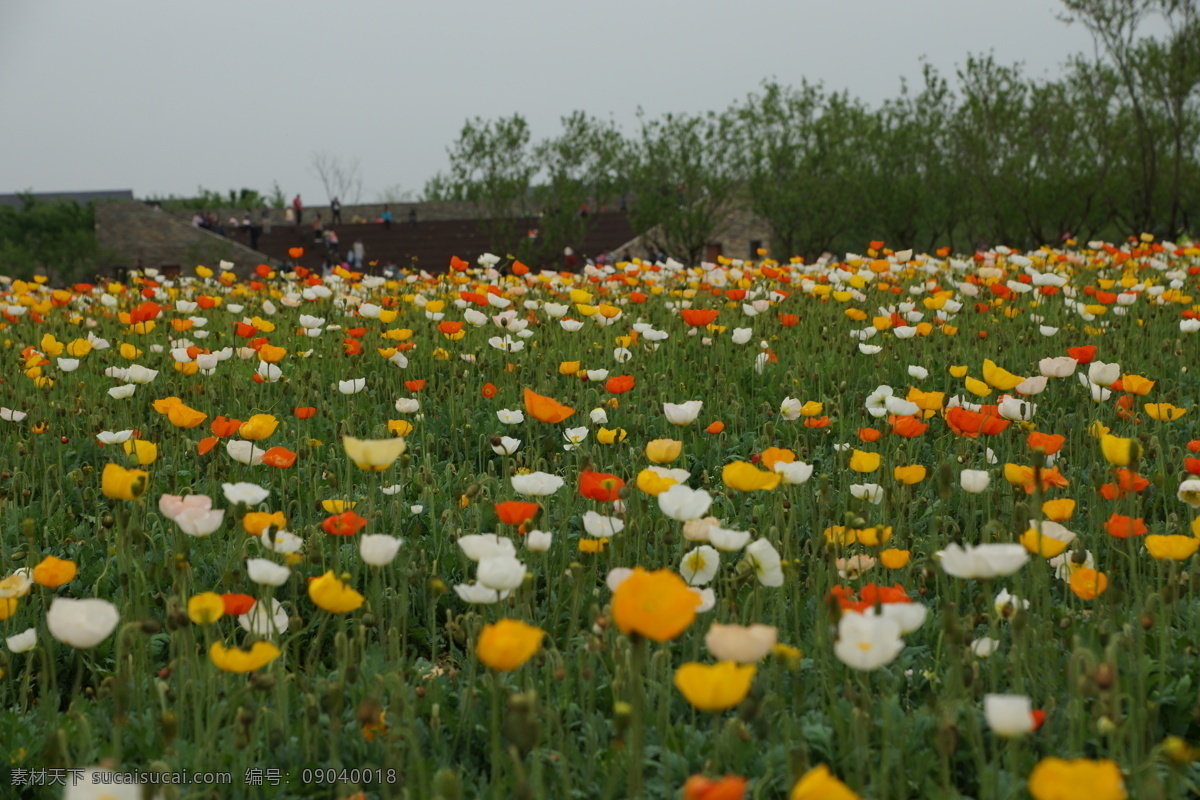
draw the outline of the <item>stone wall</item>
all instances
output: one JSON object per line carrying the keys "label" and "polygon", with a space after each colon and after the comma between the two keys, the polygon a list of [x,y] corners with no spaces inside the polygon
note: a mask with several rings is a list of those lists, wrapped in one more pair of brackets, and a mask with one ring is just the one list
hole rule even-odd
{"label": "stone wall", "polygon": [[187,274],[198,264],[216,268],[221,260],[233,262],[238,271],[244,274],[260,263],[279,265],[276,261],[239,243],[205,230],[195,228],[172,214],[138,202],[101,202],[95,204],[95,231],[98,245],[113,257],[112,267],[134,267],[140,261],[143,267],[160,268],[178,266]]}

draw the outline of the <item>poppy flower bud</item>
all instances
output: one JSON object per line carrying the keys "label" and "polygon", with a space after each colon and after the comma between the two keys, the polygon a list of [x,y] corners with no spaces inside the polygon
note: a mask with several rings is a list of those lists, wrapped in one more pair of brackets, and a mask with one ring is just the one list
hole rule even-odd
{"label": "poppy flower bud", "polygon": [[251,681],[253,688],[260,691],[268,691],[274,687],[276,680],[274,674],[258,672],[253,674]]}
{"label": "poppy flower bud", "polygon": [[183,628],[190,624],[190,620],[188,619],[186,614],[178,609],[176,609],[167,614],[166,621],[166,626],[167,630],[172,632]]}
{"label": "poppy flower bud", "polygon": [[139,628],[143,634],[152,635],[159,633],[162,629],[161,623],[157,620],[150,618],[141,621]]}
{"label": "poppy flower bud", "polygon": [[1115,667],[1111,664],[1107,662],[1102,662],[1096,669],[1091,677],[1098,688],[1107,689],[1111,688],[1117,677]]}
{"label": "poppy flower bud", "polygon": [[458,775],[451,768],[442,768],[435,774],[433,782],[435,796],[441,800],[462,800],[462,791]]}

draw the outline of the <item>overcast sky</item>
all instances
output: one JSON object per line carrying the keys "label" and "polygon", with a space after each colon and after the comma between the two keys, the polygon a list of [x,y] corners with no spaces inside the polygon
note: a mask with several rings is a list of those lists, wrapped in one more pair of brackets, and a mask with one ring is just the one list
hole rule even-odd
{"label": "overcast sky", "polygon": [[0,0],[0,100],[6,113],[0,125],[0,192],[132,189],[140,196],[248,186],[266,192],[276,180],[289,197],[299,190],[311,205],[326,201],[310,163],[316,150],[361,162],[366,201],[392,185],[419,192],[429,177],[447,166],[446,150],[467,117],[523,113],[538,137],[555,133],[559,117],[577,108],[612,118],[631,132],[639,105],[651,114],[724,108],[771,76],[790,84],[805,78],[848,91],[873,104],[897,92],[902,76],[918,84],[923,56],[948,75],[970,53],[993,51],[1001,62],[1023,61],[1031,75],[1054,75],[1068,54],[1092,49],[1086,30],[1058,22],[1059,0],[508,0],[504,2],[236,0]]}

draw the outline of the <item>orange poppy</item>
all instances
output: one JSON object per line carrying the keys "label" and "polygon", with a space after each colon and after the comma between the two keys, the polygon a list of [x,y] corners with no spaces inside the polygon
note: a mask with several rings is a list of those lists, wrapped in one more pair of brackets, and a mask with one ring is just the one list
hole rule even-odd
{"label": "orange poppy", "polygon": [[1113,513],[1104,524],[1107,533],[1114,538],[1130,538],[1144,535],[1149,531],[1142,518],[1137,518]]}
{"label": "orange poppy", "polygon": [[1189,474],[1196,475],[1200,475],[1200,459],[1188,457],[1183,461],[1185,469]]}
{"label": "orange poppy", "polygon": [[353,535],[367,524],[367,520],[352,511],[347,511],[328,517],[322,522],[322,527],[325,532],[332,535],[347,536]]}
{"label": "orange poppy", "polygon": [[408,390],[413,392],[417,392],[423,389],[427,382],[424,378],[419,380],[409,380],[405,382],[405,385]]}
{"label": "orange poppy", "polygon": [[804,423],[804,427],[812,429],[818,429],[828,427],[831,423],[829,416],[822,416],[820,417],[813,417],[805,418]]}
{"label": "orange poppy", "polygon": [[362,343],[356,339],[347,337],[343,341],[343,350],[346,355],[357,355],[362,353],[363,349]]}
{"label": "orange poppy", "polygon": [[317,413],[317,409],[314,407],[296,407],[293,412],[296,417],[303,420],[312,418]]}
{"label": "orange poppy", "polygon": [[240,322],[235,324],[235,334],[240,337],[249,339],[254,337],[258,333],[258,329],[253,325]]}
{"label": "orange poppy", "polygon": [[220,440],[216,437],[205,437],[198,444],[198,453],[201,455],[207,454]]}
{"label": "orange poppy", "polygon": [[211,423],[210,428],[213,434],[218,438],[222,438],[234,435],[239,431],[244,421],[233,419],[229,419],[224,416],[218,416]]}
{"label": "orange poppy", "polygon": [[489,382],[484,385],[481,391],[482,396],[486,399],[491,399],[495,397],[498,391],[497,387]]}
{"label": "orange poppy", "polygon": [[695,327],[703,327],[713,323],[719,314],[719,311],[714,309],[681,309],[681,315],[684,321],[689,325]]}
{"label": "orange poppy", "polygon": [[693,775],[685,783],[683,787],[683,800],[743,800],[748,779],[731,775],[715,780],[699,775]]}
{"label": "orange poppy", "polygon": [[619,499],[619,493],[626,483],[616,475],[585,470],[580,474],[579,491],[582,496],[601,502],[611,502]]}
{"label": "orange poppy", "polygon": [[614,592],[611,605],[613,618],[621,632],[627,635],[635,633],[657,642],[663,642],[676,638],[695,620],[697,606],[701,603],[700,596],[691,590],[680,576],[669,570],[648,571],[636,566],[632,574],[622,582]]}
{"label": "orange poppy", "polygon": [[1028,437],[1027,442],[1029,449],[1034,452],[1040,452],[1046,455],[1051,455],[1057,453],[1061,449],[1065,442],[1065,436],[1057,434],[1046,434],[1037,432],[1033,432]]}
{"label": "orange poppy", "polygon": [[262,459],[262,463],[273,467],[284,469],[292,467],[295,464],[298,454],[282,446],[276,446],[267,450],[264,454]]}
{"label": "orange poppy", "polygon": [[520,501],[507,501],[500,503],[494,504],[494,509],[501,522],[511,525],[518,526],[532,519],[540,511],[540,505],[536,503]]}
{"label": "orange poppy", "polygon": [[224,614],[236,616],[247,613],[255,603],[255,598],[251,595],[240,593],[226,593],[221,595],[224,607]]}
{"label": "orange poppy", "polygon": [[954,433],[967,438],[977,438],[981,433],[987,435],[996,435],[1007,428],[1012,422],[999,416],[997,406],[983,406],[980,411],[972,411],[961,406],[955,406],[945,411],[945,418],[949,426]]}
{"label": "orange poppy", "polygon": [[722,421],[714,421],[705,429],[708,434],[718,434],[724,431],[726,426]]}
{"label": "orange poppy", "polygon": [[525,387],[523,394],[525,409],[532,417],[544,423],[555,424],[564,420],[575,413],[574,409],[564,405],[553,399],[536,393]]}
{"label": "orange poppy", "polygon": [[780,314],[778,317],[780,324],[786,327],[793,327],[799,323],[799,316],[795,314]]}
{"label": "orange poppy", "polygon": [[635,380],[633,376],[617,376],[609,377],[605,384],[606,391],[613,394],[622,394],[631,390],[635,384]]}
{"label": "orange poppy", "polygon": [[300,247],[292,247],[287,250],[289,256],[292,260],[296,260],[304,256],[304,248]]}
{"label": "orange poppy", "polygon": [[913,416],[898,416],[892,415],[888,417],[892,434],[908,438],[914,438],[921,435],[927,431],[929,426]]}
{"label": "orange poppy", "polygon": [[456,321],[444,320],[438,323],[438,330],[445,335],[450,336],[462,332],[465,324],[461,321]]}
{"label": "orange poppy", "polygon": [[877,441],[882,435],[881,431],[871,428],[860,428],[857,432],[858,438],[865,443],[871,443]]}
{"label": "orange poppy", "polygon": [[1195,453],[1200,453],[1200,439],[1189,441],[1186,446],[1189,451]]}
{"label": "orange poppy", "polygon": [[519,261],[514,261],[512,265],[511,270],[514,275],[521,276],[528,274],[530,271],[530,267]]}

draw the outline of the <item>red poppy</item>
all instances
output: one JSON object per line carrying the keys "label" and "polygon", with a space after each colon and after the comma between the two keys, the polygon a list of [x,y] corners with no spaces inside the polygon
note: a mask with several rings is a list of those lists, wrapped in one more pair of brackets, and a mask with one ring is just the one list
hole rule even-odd
{"label": "red poppy", "polygon": [[519,261],[514,261],[512,265],[511,270],[514,275],[521,276],[528,274],[530,271],[530,267]]}
{"label": "red poppy", "polygon": [[635,303],[640,304],[645,303],[648,299],[648,295],[641,292],[632,292],[629,296],[629,301]]}
{"label": "red poppy", "polygon": [[713,323],[719,314],[719,311],[715,309],[682,309],[681,314],[684,321],[689,325],[695,327],[703,327]]}
{"label": "red poppy", "polygon": [[209,310],[215,306],[217,302],[215,298],[204,295],[196,297],[196,301],[200,307],[205,310]]}
{"label": "red poppy", "polygon": [[629,391],[634,388],[635,380],[633,376],[624,375],[626,376],[617,376],[609,377],[605,384],[606,391],[613,394],[622,394]]}
{"label": "red poppy", "polygon": [[1200,453],[1200,439],[1189,441],[1186,446],[1189,451],[1195,453]]}
{"label": "red poppy", "polygon": [[793,327],[799,323],[799,316],[795,314],[780,314],[778,317],[780,324],[786,327]]}
{"label": "red poppy", "polygon": [[1187,457],[1184,462],[1185,470],[1190,474],[1200,476],[1200,459]]}
{"label": "red poppy", "polygon": [[422,379],[418,380],[409,380],[405,382],[405,385],[408,390],[412,392],[417,392],[422,390],[426,384],[426,379]]}
{"label": "red poppy", "polygon": [[346,329],[345,333],[349,336],[358,339],[365,335],[368,330],[364,327],[355,327],[355,328]]}
{"label": "red poppy", "polygon": [[304,255],[304,248],[300,247],[292,247],[287,250],[289,256],[292,260],[296,260],[300,258]]}
{"label": "red poppy", "polygon": [[619,499],[620,490],[625,486],[625,482],[620,478],[614,475],[606,473],[599,473],[585,470],[580,474],[579,491],[582,496],[601,502],[611,502]]}
{"label": "red poppy", "polygon": [[158,317],[162,309],[158,304],[151,302],[143,302],[129,312],[131,324],[136,324],[152,320]]}
{"label": "red poppy", "polygon": [[226,593],[221,595],[224,606],[224,613],[230,615],[241,615],[247,613],[253,606],[255,602],[255,598],[251,595],[240,593]]}
{"label": "red poppy", "polygon": [[235,334],[240,337],[249,339],[253,337],[258,333],[258,329],[254,325],[238,322],[235,326]]}
{"label": "red poppy", "polygon": [[461,291],[459,293],[460,299],[482,306],[486,306],[488,304],[488,300],[486,296],[473,292]]}
{"label": "red poppy", "polygon": [[483,386],[481,393],[485,399],[491,399],[495,397],[498,391],[497,387],[489,382]]}
{"label": "red poppy", "polygon": [[462,331],[465,323],[458,321],[442,320],[438,325],[438,330],[448,336],[456,334]]}
{"label": "red poppy", "polygon": [[260,264],[255,267],[255,271],[258,276],[264,278],[268,278],[272,270],[270,266],[265,264]]}
{"label": "red poppy", "polygon": [[1104,523],[1107,533],[1115,538],[1130,538],[1144,535],[1149,531],[1143,520],[1144,519],[1114,514]]}
{"label": "red poppy", "polygon": [[367,520],[352,511],[347,511],[328,517],[322,522],[322,527],[325,532],[332,535],[347,536],[353,535],[367,524]]}
{"label": "red poppy", "polygon": [[508,501],[494,504],[494,509],[500,521],[506,524],[517,526],[521,525],[530,520],[539,513],[540,507],[538,503],[519,501]]}
{"label": "red poppy", "polygon": [[351,356],[361,354],[363,351],[362,343],[356,339],[347,337],[343,339],[343,350],[345,354]]}
{"label": "red poppy", "polygon": [[465,271],[470,267],[469,263],[461,259],[456,256],[452,256],[450,260],[449,266],[451,270],[461,272]]}
{"label": "red poppy", "polygon": [[270,466],[282,469],[290,468],[295,464],[298,454],[282,446],[276,446],[267,450],[264,454],[262,459],[262,463]]}
{"label": "red poppy", "polygon": [[293,411],[294,415],[299,419],[304,420],[309,419],[316,415],[317,411],[316,407],[296,407]]}
{"label": "red poppy", "polygon": [[1094,360],[1098,348],[1094,345],[1085,345],[1087,346],[1072,347],[1067,350],[1068,355],[1082,365],[1087,364]]}
{"label": "red poppy", "polygon": [[198,442],[198,452],[201,456],[207,454],[217,444],[219,440],[217,437],[206,437]]}
{"label": "red poppy", "polygon": [[805,418],[804,423],[804,427],[812,429],[818,429],[828,427],[831,423],[829,416],[822,416],[818,417]]}

